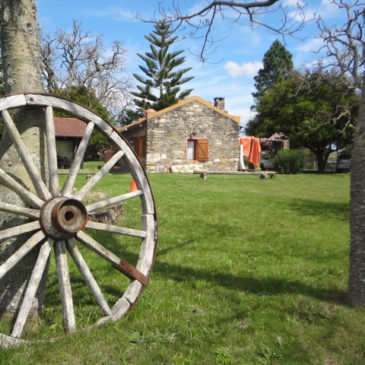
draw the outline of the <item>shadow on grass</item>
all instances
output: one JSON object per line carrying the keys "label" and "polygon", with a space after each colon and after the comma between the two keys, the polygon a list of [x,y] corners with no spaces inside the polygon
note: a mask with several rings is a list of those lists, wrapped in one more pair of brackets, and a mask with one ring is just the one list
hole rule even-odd
{"label": "shadow on grass", "polygon": [[[299,294],[342,305],[346,305],[346,293],[335,288],[322,288],[309,285],[297,280],[293,281],[279,278],[263,278],[261,279],[249,276],[241,277],[226,273],[186,266],[170,264],[156,259],[152,272],[152,276],[157,275],[163,280],[167,278],[180,282],[187,282],[194,288],[194,281],[205,281],[214,285],[218,285],[229,290],[239,291],[260,296],[265,295]],[[72,278],[72,285],[75,302],[85,305],[95,305],[94,299],[89,292],[86,296],[83,290],[85,283],[80,275]],[[49,279],[47,287],[47,305],[53,306],[60,304],[58,290],[57,277],[55,273]],[[118,299],[123,293],[114,286],[103,283],[103,292],[108,294]],[[123,253],[119,256],[135,265],[138,259],[138,254],[128,251],[124,246]],[[158,252],[160,256],[178,248],[183,248],[195,242],[194,240],[189,240],[171,248],[166,248]],[[120,248],[119,242],[110,236],[107,247],[116,253]],[[299,209],[315,209],[316,204],[312,204],[303,200],[297,205]],[[103,271],[104,275],[108,275],[109,269],[105,273],[105,268],[97,267],[91,271],[98,277]],[[332,209],[337,212],[337,204],[333,204]],[[114,270],[111,266],[109,270]],[[329,208],[327,204],[327,213]]]}
{"label": "shadow on grass", "polygon": [[260,279],[252,277],[239,277],[226,273],[213,272],[202,269],[196,269],[184,266],[173,265],[156,260],[153,272],[177,281],[186,282],[184,281],[204,280],[228,289],[241,291],[252,294],[261,295],[300,294],[335,303],[343,305],[347,305],[346,298],[346,293],[335,288],[331,289],[317,287],[311,286],[299,281],[292,281],[284,279],[274,278],[266,278]]}
{"label": "shadow on grass", "polygon": [[158,251],[158,255],[161,256],[166,254],[177,249],[184,248],[189,245],[197,243],[196,242],[196,240],[191,239],[187,241],[170,247],[159,250]]}
{"label": "shadow on grass", "polygon": [[347,203],[325,202],[321,202],[316,200],[302,199],[295,199],[289,203],[288,207],[302,215],[311,216],[325,216],[334,219],[338,219],[344,221],[349,220],[349,204]]}

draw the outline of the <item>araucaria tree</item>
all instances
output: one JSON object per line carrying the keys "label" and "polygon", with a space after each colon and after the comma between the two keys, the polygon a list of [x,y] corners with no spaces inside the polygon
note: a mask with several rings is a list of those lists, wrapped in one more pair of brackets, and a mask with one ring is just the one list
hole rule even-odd
{"label": "araucaria tree", "polygon": [[271,88],[277,83],[281,82],[288,78],[293,68],[292,54],[286,49],[284,45],[277,40],[275,40],[269,49],[265,54],[263,60],[263,68],[259,70],[257,75],[254,78],[255,82],[255,86],[258,92],[252,94],[255,98],[263,94],[262,93]]}
{"label": "araucaria tree", "polygon": [[161,21],[154,24],[154,31],[145,37],[150,43],[150,51],[143,54],[137,54],[146,64],[138,66],[144,75],[132,74],[140,84],[137,87],[138,91],[132,93],[136,98],[133,102],[142,110],[152,108],[156,110],[160,110],[176,103],[179,99],[183,99],[191,93],[192,89],[181,90],[181,86],[191,80],[194,77],[183,77],[192,68],[177,68],[185,62],[185,57],[182,56],[183,50],[171,51],[170,48],[176,42],[177,37],[173,35],[170,24]]}

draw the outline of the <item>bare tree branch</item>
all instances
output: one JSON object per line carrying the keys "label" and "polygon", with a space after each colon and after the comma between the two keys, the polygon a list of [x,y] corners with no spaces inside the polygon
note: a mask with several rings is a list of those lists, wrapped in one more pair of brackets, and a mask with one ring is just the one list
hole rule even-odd
{"label": "bare tree branch", "polygon": [[129,92],[131,80],[125,70],[125,62],[124,58],[125,52],[120,42],[116,41],[113,43],[111,49],[105,50],[101,34],[96,36],[89,32],[84,32],[81,27],[81,23],[74,20],[72,31],[58,30],[53,38],[49,36],[43,37],[41,52],[43,64],[43,76],[47,89],[51,91],[56,88],[63,89],[68,89],[74,86],[83,86],[93,93],[104,106],[108,108],[111,113],[116,112],[130,102],[129,97]]}
{"label": "bare tree branch", "polygon": [[[303,10],[303,6],[299,0],[296,7],[301,14],[301,21],[295,20],[287,16],[287,9],[281,4],[279,0],[253,1],[207,1],[207,5],[203,6],[199,9],[191,12],[184,12],[182,11],[178,0],[174,0],[171,8],[167,9],[159,8],[159,17],[167,22],[174,23],[175,30],[182,29],[185,25],[189,30],[189,36],[202,39],[202,45],[199,56],[202,61],[206,60],[207,53],[217,40],[212,35],[213,31],[213,27],[219,17],[237,24],[242,25],[242,21],[246,18],[248,23],[265,27],[284,36],[293,34],[302,28],[303,24],[307,21]],[[278,26],[268,24],[259,17],[271,12],[274,13],[280,13],[282,16]],[[144,21],[156,22],[157,18],[152,19]]]}
{"label": "bare tree branch", "polygon": [[319,18],[317,23],[320,31],[320,37],[325,44],[318,51],[325,51],[328,61],[322,61],[322,67],[336,67],[342,74],[351,76],[353,83],[353,87],[360,90],[361,88],[365,64],[364,57],[365,36],[363,30],[365,18],[365,1],[359,0],[332,0],[331,3],[335,5],[345,13],[346,21],[342,26],[327,27],[323,19]]}

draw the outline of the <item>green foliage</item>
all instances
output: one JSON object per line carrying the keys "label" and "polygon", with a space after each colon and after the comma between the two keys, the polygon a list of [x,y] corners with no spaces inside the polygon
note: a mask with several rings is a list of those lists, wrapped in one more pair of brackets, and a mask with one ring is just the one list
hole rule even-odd
{"label": "green foliage", "polygon": [[290,73],[293,69],[292,54],[286,50],[285,46],[281,44],[278,40],[275,40],[268,51],[265,53],[263,61],[263,69],[259,70],[257,75],[254,77],[256,90],[258,91],[252,95],[257,97],[263,94],[267,90],[273,87],[274,85],[287,79]]}
{"label": "green foliage", "polygon": [[278,151],[274,158],[275,169],[281,173],[288,174],[295,174],[299,172],[303,169],[304,165],[304,153],[302,150],[288,149],[283,149]]}
{"label": "green foliage", "polygon": [[[110,123],[111,123],[110,115],[106,108],[102,105],[94,94],[84,86],[73,86],[68,89],[58,89],[52,90],[52,93],[58,96],[67,98],[72,100],[86,107],[91,110],[105,120]],[[97,151],[106,148],[110,147],[110,143],[106,137],[98,131],[94,130],[90,138],[88,149],[86,154],[87,158],[95,158],[97,155]],[[62,112],[55,115],[63,116]]]}
{"label": "green foliage", "polygon": [[247,125],[245,134],[267,137],[276,132],[282,132],[289,137],[292,148],[309,148],[316,157],[319,171],[323,171],[329,154],[348,145],[352,140],[357,112],[359,97],[354,90],[348,87],[348,83],[346,78],[334,72],[308,71],[304,73],[293,72],[289,79],[279,83],[267,90],[259,97],[256,109],[258,113]]}
{"label": "green foliage", "polygon": [[117,120],[116,123],[122,125],[127,125],[143,117],[144,115],[141,111],[129,109],[127,109],[122,111]]}
{"label": "green foliage", "polygon": [[[66,364],[168,364],[175,365],[250,364],[311,365],[324,364],[361,365],[365,356],[363,319],[365,314],[364,308],[351,308],[346,303],[349,239],[349,174],[313,174],[279,175],[274,179],[260,179],[256,176],[234,176],[210,175],[205,181],[193,174],[150,174],[150,180],[156,203],[159,226],[157,254],[150,281],[132,310],[118,321],[86,331],[80,331],[88,317],[96,315],[98,319],[103,315],[80,275],[71,281],[79,332],[55,341],[47,341],[62,334],[62,313],[53,256],[51,260],[53,275],[46,292],[48,304],[61,319],[56,323],[50,313],[32,334],[33,343],[27,346],[10,349],[0,348],[0,363],[21,365]],[[80,244],[79,248],[97,280],[103,285],[102,290],[107,300],[118,287],[114,277],[120,278],[120,273]],[[96,186],[96,190],[115,196],[128,189],[131,179],[129,175],[108,175]],[[101,233],[96,238],[115,250],[118,236]],[[124,244],[119,257],[128,260],[135,247],[130,241]],[[86,176],[77,176],[77,188],[86,182]],[[71,274],[79,272],[69,257]],[[40,341],[39,328],[44,331],[46,341]],[[124,226],[134,228],[127,221]]]}
{"label": "green foliage", "polygon": [[227,350],[220,348],[218,348],[216,352],[216,362],[219,364],[232,364],[233,362],[233,360],[229,354]]}
{"label": "green foliage", "polygon": [[112,122],[110,115],[107,109],[102,105],[93,92],[89,90],[84,86],[72,86],[67,89],[53,89],[52,94],[70,99],[90,109],[95,113],[105,120],[110,123]]}
{"label": "green foliage", "polygon": [[145,37],[150,43],[150,51],[143,54],[138,54],[139,58],[146,64],[138,66],[144,75],[132,74],[140,84],[137,86],[138,92],[131,93],[137,98],[133,100],[137,106],[142,110],[152,108],[156,110],[160,110],[176,103],[179,99],[183,99],[191,93],[191,89],[181,91],[181,86],[191,80],[194,77],[183,77],[192,68],[184,68],[177,70],[177,68],[185,62],[185,57],[181,56],[183,50],[174,51],[170,52],[170,48],[178,38],[172,35],[174,32],[169,24],[163,21],[154,24],[155,30]]}

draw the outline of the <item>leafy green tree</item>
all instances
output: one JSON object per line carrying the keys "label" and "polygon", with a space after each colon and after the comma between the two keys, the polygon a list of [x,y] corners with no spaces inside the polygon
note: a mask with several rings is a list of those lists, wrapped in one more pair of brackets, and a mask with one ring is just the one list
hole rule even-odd
{"label": "leafy green tree", "polygon": [[311,150],[316,158],[319,172],[324,170],[329,154],[346,146],[352,141],[355,120],[358,108],[359,96],[354,90],[348,88],[348,80],[334,71],[330,72],[316,71],[312,72],[308,71],[304,73],[293,72],[290,78],[273,86],[258,97],[257,114],[255,118],[248,123],[245,132],[250,135],[266,137],[276,132],[283,132],[288,136],[292,147],[305,147]]}
{"label": "leafy green tree", "polygon": [[[53,94],[70,99],[86,107],[91,110],[102,118],[112,124],[112,119],[107,109],[102,105],[98,99],[93,93],[84,86],[72,86],[67,89],[57,89],[53,90]],[[97,151],[110,147],[110,144],[105,136],[95,129],[91,136],[87,152],[87,156],[90,158],[95,158],[97,155]],[[62,116],[62,113],[59,115]]]}
{"label": "leafy green tree", "polygon": [[185,61],[185,57],[181,55],[184,50],[170,51],[170,47],[174,44],[177,39],[173,34],[170,24],[161,21],[154,24],[154,31],[145,37],[150,43],[150,51],[143,54],[138,54],[139,58],[144,61],[145,65],[138,66],[144,75],[132,74],[140,84],[137,87],[138,91],[131,93],[137,98],[133,100],[137,106],[143,110],[150,108],[160,110],[176,103],[179,99],[183,99],[191,93],[192,89],[181,91],[181,86],[191,80],[194,77],[183,77],[192,68],[184,68],[178,69]]}
{"label": "leafy green tree", "polygon": [[275,40],[269,49],[265,54],[263,60],[263,68],[259,70],[257,75],[254,77],[255,85],[257,92],[252,94],[255,97],[257,97],[267,90],[273,87],[274,85],[287,79],[290,73],[293,69],[292,54],[286,50],[285,46],[281,44],[278,40]]}
{"label": "leafy green tree", "polygon": [[90,109],[97,114],[102,118],[110,123],[112,122],[110,115],[107,109],[103,106],[99,100],[91,90],[82,85],[78,86],[72,86],[68,88],[56,89],[52,90],[52,93],[58,96],[67,98],[72,100]]}
{"label": "leafy green tree", "polygon": [[118,117],[116,121],[117,124],[123,125],[127,125],[143,117],[144,115],[140,110],[136,110],[130,109],[127,108],[127,109],[122,110]]}

